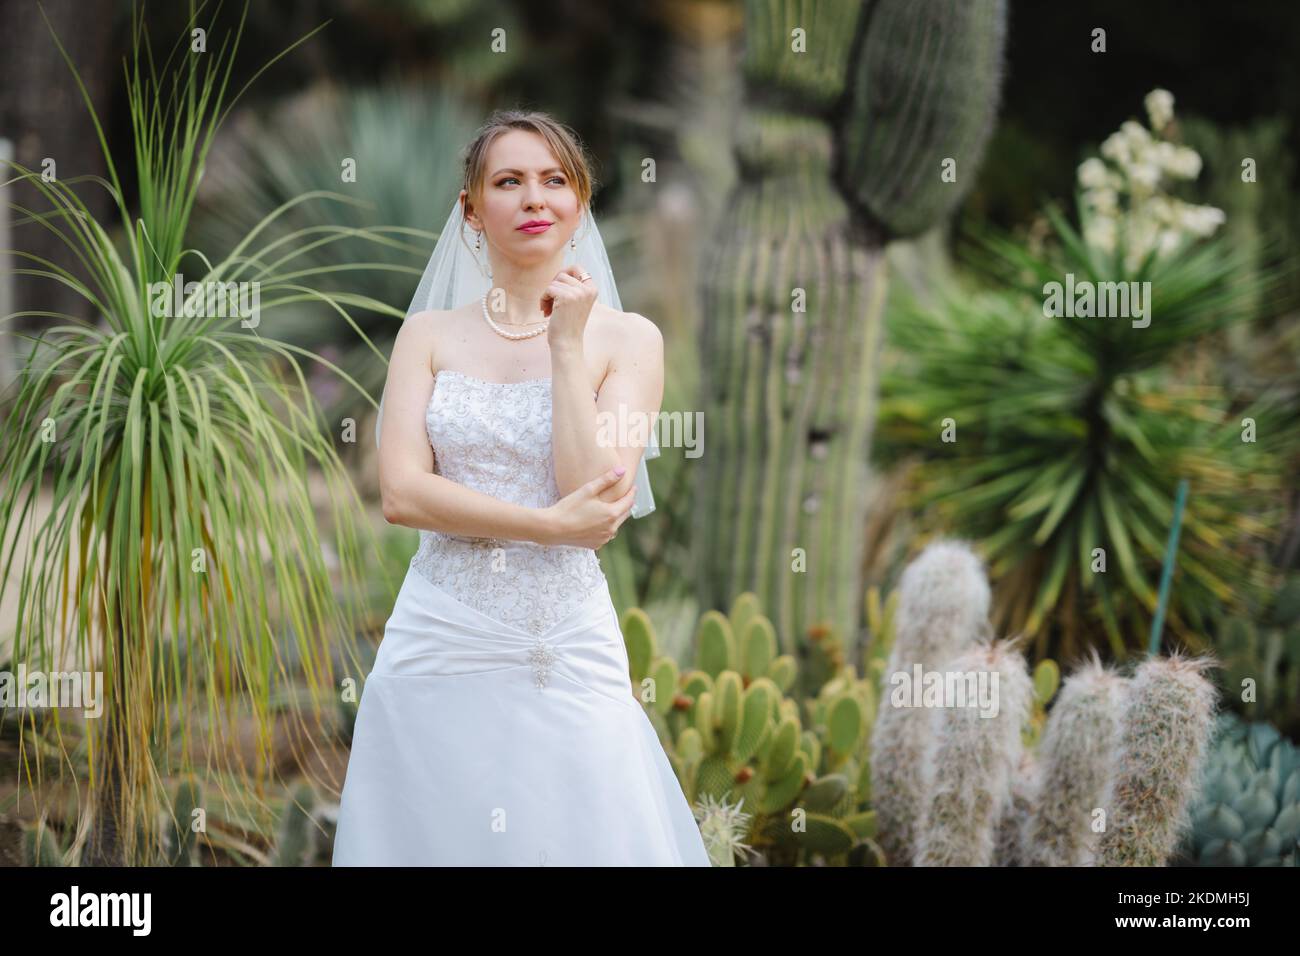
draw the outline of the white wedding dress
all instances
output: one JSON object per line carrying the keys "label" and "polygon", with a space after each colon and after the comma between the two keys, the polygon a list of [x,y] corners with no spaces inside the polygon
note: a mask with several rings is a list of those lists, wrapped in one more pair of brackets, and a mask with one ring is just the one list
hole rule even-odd
{"label": "white wedding dress", "polygon": [[[709,866],[709,860],[696,822],[652,724],[633,694],[621,627],[594,550],[457,536],[421,530],[419,551],[413,556],[360,701],[336,828],[333,865]],[[530,507],[545,507],[559,500],[552,459],[550,378],[499,384],[442,369],[425,416],[438,474],[488,495]]]}

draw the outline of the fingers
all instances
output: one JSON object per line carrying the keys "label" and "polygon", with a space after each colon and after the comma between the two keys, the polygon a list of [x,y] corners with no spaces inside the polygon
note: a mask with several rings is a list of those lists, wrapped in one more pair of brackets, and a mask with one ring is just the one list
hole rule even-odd
{"label": "fingers", "polygon": [[587,487],[593,495],[598,493],[612,486],[620,480],[626,471],[625,467],[620,465],[591,480],[587,483]]}
{"label": "fingers", "polygon": [[620,498],[616,504],[618,511],[618,515],[614,526],[616,530],[630,517],[631,511],[634,505],[636,490],[635,485],[631,489]]}

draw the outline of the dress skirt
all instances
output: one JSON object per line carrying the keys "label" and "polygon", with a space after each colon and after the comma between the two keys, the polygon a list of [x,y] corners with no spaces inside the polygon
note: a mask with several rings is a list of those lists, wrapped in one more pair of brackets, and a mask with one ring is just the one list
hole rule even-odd
{"label": "dress skirt", "polygon": [[340,805],[333,856],[335,866],[710,866],[695,818],[654,729],[632,690],[625,647],[607,583],[600,584],[576,608],[539,637],[469,607],[409,568],[362,693]]}

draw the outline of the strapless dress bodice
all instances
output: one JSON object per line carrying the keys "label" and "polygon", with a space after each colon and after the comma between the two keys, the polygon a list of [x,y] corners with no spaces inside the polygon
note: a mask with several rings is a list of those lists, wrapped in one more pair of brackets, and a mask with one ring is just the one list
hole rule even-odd
{"label": "strapless dress bodice", "polygon": [[[435,456],[434,471],[455,482],[498,499],[531,508],[549,507],[561,498],[555,478],[551,434],[551,378],[542,378],[503,383],[487,381],[449,370],[439,370],[426,414],[426,432]],[[412,568],[459,601],[493,619],[539,635],[579,607],[594,590],[606,584],[595,550],[489,538],[459,536],[421,529],[419,547],[411,562]]]}

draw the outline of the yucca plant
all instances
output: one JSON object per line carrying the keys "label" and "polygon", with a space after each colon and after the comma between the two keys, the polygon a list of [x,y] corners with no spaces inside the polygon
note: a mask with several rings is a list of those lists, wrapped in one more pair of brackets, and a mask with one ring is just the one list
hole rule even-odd
{"label": "yucca plant", "polygon": [[[314,702],[297,715],[328,720],[334,715],[332,644],[350,634],[350,612],[337,596],[342,586],[354,590],[370,530],[356,522],[359,503],[307,392],[297,357],[320,358],[257,333],[260,311],[308,300],[347,318],[350,305],[401,314],[363,297],[322,294],[309,286],[313,271],[296,269],[296,257],[313,245],[359,234],[355,228],[320,226],[259,243],[269,226],[300,202],[347,198],[318,191],[295,197],[269,213],[222,259],[184,245],[195,194],[214,135],[247,84],[227,101],[229,77],[249,7],[212,53],[192,0],[186,31],[159,68],[139,8],[132,10],[132,53],[126,71],[139,209],[127,209],[124,185],[85,87],[52,26],[50,31],[81,92],[107,161],[108,180],[92,179],[109,192],[124,226],[118,246],[71,187],[92,177],[57,181],[15,164],[16,178],[32,183],[51,207],[47,212],[15,207],[22,226],[52,229],[80,262],[79,275],[17,249],[21,273],[67,284],[93,305],[96,323],[47,312],[27,312],[53,321],[41,330],[13,396],[0,453],[0,541],[8,542],[0,588],[15,580],[19,598],[13,660],[31,668],[70,667],[103,671],[103,718],[86,722],[93,823],[83,862],[96,865],[156,859],[155,819],[165,773],[191,771],[202,745],[205,778],[246,780],[251,800],[264,800],[272,761],[226,767],[225,751],[236,729],[254,734],[261,757],[270,757],[273,696],[297,669]],[[331,501],[332,548],[340,581],[334,581],[309,492],[309,465],[320,470]],[[231,288],[250,309],[213,308]],[[251,79],[317,32],[320,26],[271,59]],[[42,493],[50,499],[48,515],[32,511]],[[181,275],[200,283],[175,293],[171,293]],[[39,787],[42,767],[22,769]],[[374,243],[393,241],[371,230]]]}
{"label": "yucca plant", "polygon": [[[996,235],[983,234],[978,262],[997,278],[994,289],[952,288],[927,305],[900,289],[890,311],[889,335],[899,355],[887,374],[881,420],[889,451],[910,450],[926,455],[916,496],[950,532],[979,539],[998,585],[995,627],[1037,635],[1039,655],[1075,656],[1103,627],[1115,655],[1145,643],[1156,601],[1156,583],[1173,517],[1176,485],[1187,477],[1190,489],[1168,621],[1170,633],[1199,649],[1210,613],[1265,585],[1259,545],[1272,530],[1272,493],[1278,486],[1278,409],[1268,396],[1229,395],[1214,378],[1208,347],[1222,328],[1243,318],[1274,277],[1257,275],[1225,240],[1151,232],[1152,246],[1135,256],[1128,229],[1098,229],[1100,208],[1080,195],[1078,229],[1058,208],[1048,207],[1049,239],[1036,249]],[[1142,317],[1048,316],[1045,303],[1050,283],[1066,283],[1149,282],[1148,325]],[[1096,175],[1096,169],[1084,164],[1081,181]]]}

